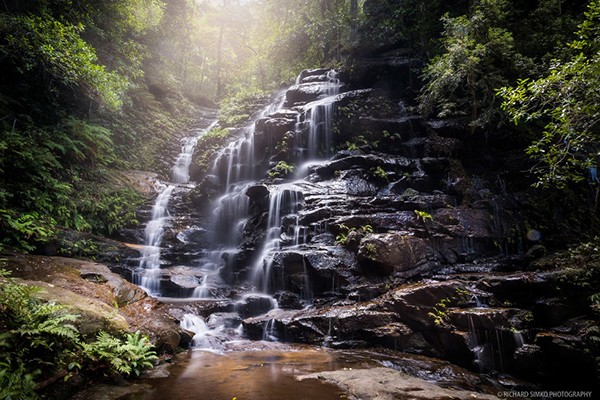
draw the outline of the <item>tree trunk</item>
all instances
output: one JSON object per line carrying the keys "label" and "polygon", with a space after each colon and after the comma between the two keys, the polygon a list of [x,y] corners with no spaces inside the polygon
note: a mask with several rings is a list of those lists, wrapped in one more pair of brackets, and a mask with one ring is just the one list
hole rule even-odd
{"label": "tree trunk", "polygon": [[350,13],[351,33],[350,38],[351,42],[352,42],[356,41],[357,37],[358,15],[358,0],[350,0]]}
{"label": "tree trunk", "polygon": [[216,74],[217,80],[216,97],[218,101],[221,97],[222,93],[222,84],[223,86],[221,73],[222,67],[222,47],[224,32],[224,25],[221,25],[220,29],[217,50],[217,57]]}

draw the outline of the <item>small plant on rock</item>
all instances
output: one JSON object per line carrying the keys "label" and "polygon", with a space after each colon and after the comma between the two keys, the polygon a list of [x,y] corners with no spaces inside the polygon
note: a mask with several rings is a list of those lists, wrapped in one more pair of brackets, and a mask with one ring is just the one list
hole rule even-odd
{"label": "small plant on rock", "polygon": [[366,243],[364,246],[364,252],[368,259],[372,261],[377,261],[376,255],[377,253],[377,249],[375,243]]}
{"label": "small plant on rock", "polygon": [[389,181],[389,176],[387,172],[380,166],[375,167],[370,169],[371,172],[374,177],[383,179],[384,180]]}
{"label": "small plant on rock", "polygon": [[433,311],[428,313],[429,316],[433,317],[436,326],[441,326],[445,324],[445,320],[447,316],[447,308],[452,299],[447,298],[443,298],[433,307]]}
{"label": "small plant on rock", "polygon": [[424,223],[427,221],[433,221],[433,219],[432,215],[424,211],[418,210],[414,210],[414,212],[419,220],[420,220]]}
{"label": "small plant on rock", "polygon": [[337,224],[340,231],[336,237],[336,244],[341,245],[345,245],[349,243],[352,232],[356,232],[360,234],[360,236],[373,232],[373,229],[371,225],[364,225],[358,228],[354,227],[349,227],[344,224]]}
{"label": "small plant on rock", "polygon": [[284,177],[289,175],[293,172],[295,168],[293,165],[289,164],[284,161],[279,161],[277,165],[271,169],[268,173],[269,178],[273,178]]}

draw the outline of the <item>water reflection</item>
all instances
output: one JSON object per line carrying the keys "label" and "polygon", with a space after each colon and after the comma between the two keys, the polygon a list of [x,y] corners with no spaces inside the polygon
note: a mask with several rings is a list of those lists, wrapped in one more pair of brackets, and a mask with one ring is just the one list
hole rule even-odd
{"label": "water reflection", "polygon": [[253,351],[231,351],[218,354],[204,351],[192,351],[188,359],[170,368],[170,376],[166,378],[147,379],[145,383],[152,385],[153,389],[146,393],[127,396],[125,400],[162,400],[167,399],[190,400],[233,400],[267,400],[271,399],[300,400],[338,400],[348,398],[339,387],[316,380],[297,381],[293,376],[322,371],[356,367],[357,361],[348,360],[324,349],[305,347],[297,347],[293,349],[257,349]]}

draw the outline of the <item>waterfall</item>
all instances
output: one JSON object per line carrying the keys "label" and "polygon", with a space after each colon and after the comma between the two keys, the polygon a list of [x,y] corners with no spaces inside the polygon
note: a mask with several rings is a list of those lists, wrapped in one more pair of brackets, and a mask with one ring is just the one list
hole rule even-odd
{"label": "waterfall", "polygon": [[[294,105],[293,109],[284,109],[286,91],[282,91],[275,97],[274,101],[257,114],[251,123],[239,131],[238,137],[230,142],[216,157],[211,172],[215,187],[221,188],[220,192],[210,192],[211,199],[206,226],[207,246],[195,251],[202,256],[194,261],[194,277],[200,282],[191,295],[196,298],[215,298],[224,293],[225,281],[233,281],[239,275],[238,255],[245,251],[243,240],[244,232],[250,217],[250,199],[246,193],[260,180],[264,178],[269,167],[273,165],[268,154],[263,154],[264,142],[271,148],[276,144],[265,130],[256,131],[257,122],[270,115],[276,118],[293,118],[298,115],[293,131],[291,157],[287,161],[292,164],[321,161],[331,155],[334,140],[333,118],[341,87],[336,72],[321,70],[316,76],[314,71],[304,72],[297,80],[298,85],[318,86],[318,92],[311,101],[302,105]],[[310,228],[302,225],[300,215],[304,201],[302,189],[297,184],[268,184],[269,197],[264,240],[253,244],[254,260],[247,267],[245,272],[254,293],[273,294],[278,289],[284,289],[272,276],[273,261],[277,254],[292,249],[301,249],[310,239]],[[181,140],[181,151],[173,166],[172,184],[167,186],[157,199],[155,207],[163,211],[156,213],[146,227],[143,253],[136,273],[142,277],[136,281],[152,295],[161,295],[161,241],[170,218],[168,210],[169,200],[174,191],[187,190],[188,186],[181,186],[189,181],[189,169],[193,153],[198,141],[198,135]],[[312,291],[307,262],[303,260],[305,277],[299,294],[304,301],[312,302]],[[282,285],[287,285],[282,278]]]}
{"label": "waterfall", "polygon": [[172,182],[174,183],[181,184],[189,182],[190,177],[189,174],[189,169],[191,164],[194,151],[199,139],[203,133],[208,132],[217,125],[217,121],[213,121],[206,129],[199,129],[195,131],[196,135],[189,137],[185,137],[181,139],[182,147],[180,152],[175,161],[172,171]]}
{"label": "waterfall", "polygon": [[[261,177],[256,169],[254,136],[255,130],[255,121],[243,129],[243,137],[231,142],[217,157],[213,165],[212,171],[219,179],[224,188],[224,193],[212,204],[213,214],[213,229],[215,241],[215,245],[235,246],[239,244],[243,228],[248,216],[249,199],[245,191]],[[284,99],[283,92],[276,94],[274,101],[259,112],[255,120],[281,109]]]}
{"label": "waterfall", "polygon": [[274,318],[267,321],[263,329],[263,333],[262,340],[267,341],[278,341],[276,333],[276,318],[275,320]]}
{"label": "waterfall", "polygon": [[186,138],[182,139],[182,150],[175,162],[175,164],[172,170],[172,181],[175,183],[185,183],[189,181],[189,169],[192,159],[193,152],[198,140],[198,136],[193,138]]}
{"label": "waterfall", "polygon": [[[333,141],[333,119],[335,102],[341,86],[336,72],[332,70],[327,73],[328,82],[325,85],[325,95],[322,99],[306,104],[303,108],[305,119],[308,124],[307,144],[305,161],[312,161],[321,159],[331,154]],[[298,122],[296,126],[302,126]]]}
{"label": "waterfall", "polygon": [[204,274],[200,285],[196,287],[192,295],[195,298],[215,298],[216,289],[223,284],[221,277],[221,270],[223,269],[222,258],[224,251],[220,250],[218,251],[209,251],[198,262],[199,265],[198,270]]}
{"label": "waterfall", "polygon": [[[216,249],[221,246],[228,249],[240,245],[244,228],[248,222],[250,202],[246,192],[257,181],[265,177],[267,166],[259,164],[264,161],[255,142],[255,122],[243,129],[243,137],[231,142],[218,156],[213,167],[213,174],[218,177],[224,192],[211,206],[213,213],[213,228]],[[290,184],[269,185],[269,205],[265,238],[259,247],[249,271],[250,282],[259,293],[272,294],[278,289],[286,289],[276,287],[272,274],[274,258],[279,252],[292,247],[299,247],[309,240],[309,228],[301,225],[298,215],[304,200],[301,188]],[[298,164],[322,160],[331,155],[334,141],[333,119],[341,85],[336,72],[332,70],[319,75],[320,94],[316,100],[295,108],[297,114],[293,138],[292,159],[286,161]],[[273,103],[258,114],[256,121],[275,112],[288,115],[293,114],[290,110],[283,110],[284,97],[282,92]],[[305,279],[301,295],[304,300],[309,302],[313,299],[308,270],[305,264]],[[205,279],[200,287],[196,292],[198,296],[207,294]],[[303,85],[303,72],[296,81],[296,85]],[[314,81],[314,74],[309,80]]]}
{"label": "waterfall", "polygon": [[168,206],[171,195],[176,186],[170,185],[162,190],[156,200],[152,210],[152,218],[147,224],[144,231],[144,244],[139,265],[139,269],[147,269],[138,284],[152,295],[160,295],[160,278],[158,275],[160,268],[160,256],[161,251],[160,247],[164,233],[164,228],[169,217]]}
{"label": "waterfall", "polygon": [[183,184],[189,182],[189,169],[195,147],[199,139],[202,134],[211,130],[218,122],[214,121],[206,128],[195,131],[196,135],[182,139],[182,147],[181,151],[177,157],[172,172],[172,180],[173,184],[167,185],[160,184],[161,186],[160,192],[156,199],[152,209],[151,219],[147,224],[144,230],[144,245],[142,249],[138,268],[133,275],[133,281],[147,291],[150,295],[157,296],[161,296],[161,280],[160,276],[161,256],[161,245],[166,226],[170,218],[168,207],[171,197],[178,184]]}
{"label": "waterfall", "polygon": [[192,341],[192,348],[209,349],[218,344],[218,335],[224,330],[224,326],[221,325],[213,329],[209,328],[206,322],[199,316],[192,314],[185,314],[180,322],[180,326],[184,329],[193,332],[194,334]]}
{"label": "waterfall", "polygon": [[252,282],[258,289],[264,293],[268,293],[272,291],[270,286],[271,274],[273,259],[273,253],[280,249],[282,230],[282,222],[284,217],[296,214],[301,208],[303,201],[303,194],[295,185],[281,185],[272,188],[273,193],[270,194],[270,199],[266,237],[261,251],[252,269]]}

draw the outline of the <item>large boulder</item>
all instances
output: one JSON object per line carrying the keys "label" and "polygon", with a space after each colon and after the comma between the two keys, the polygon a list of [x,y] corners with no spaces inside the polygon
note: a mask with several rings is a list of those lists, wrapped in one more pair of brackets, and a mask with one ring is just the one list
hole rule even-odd
{"label": "large boulder", "polygon": [[402,285],[392,290],[381,297],[378,301],[383,310],[394,312],[398,314],[400,321],[406,324],[413,329],[418,330],[430,330],[433,324],[434,320],[431,314],[436,306],[444,299],[450,299],[456,297],[458,289],[464,289],[464,283],[456,281],[443,281],[441,282],[422,282]]}
{"label": "large boulder", "polygon": [[422,273],[429,272],[437,266],[433,250],[427,239],[420,238],[410,234],[395,232],[394,233],[372,234],[368,234],[361,240],[358,251],[358,259],[365,268],[369,268],[371,265],[381,273],[387,275],[394,275],[398,273],[407,274],[411,271]]}
{"label": "large boulder", "polygon": [[147,296],[143,290],[110,271],[106,265],[93,262],[61,257],[50,257],[18,255],[14,256],[5,256],[4,268],[8,269],[14,277],[21,279],[23,283],[41,287],[40,297],[48,301],[54,301],[68,307],[72,312],[81,316],[77,323],[80,330],[85,335],[94,336],[101,331],[108,331],[114,333],[140,331],[148,336],[160,351],[172,353],[180,346],[186,346],[189,338],[176,321],[168,315],[164,304]]}

